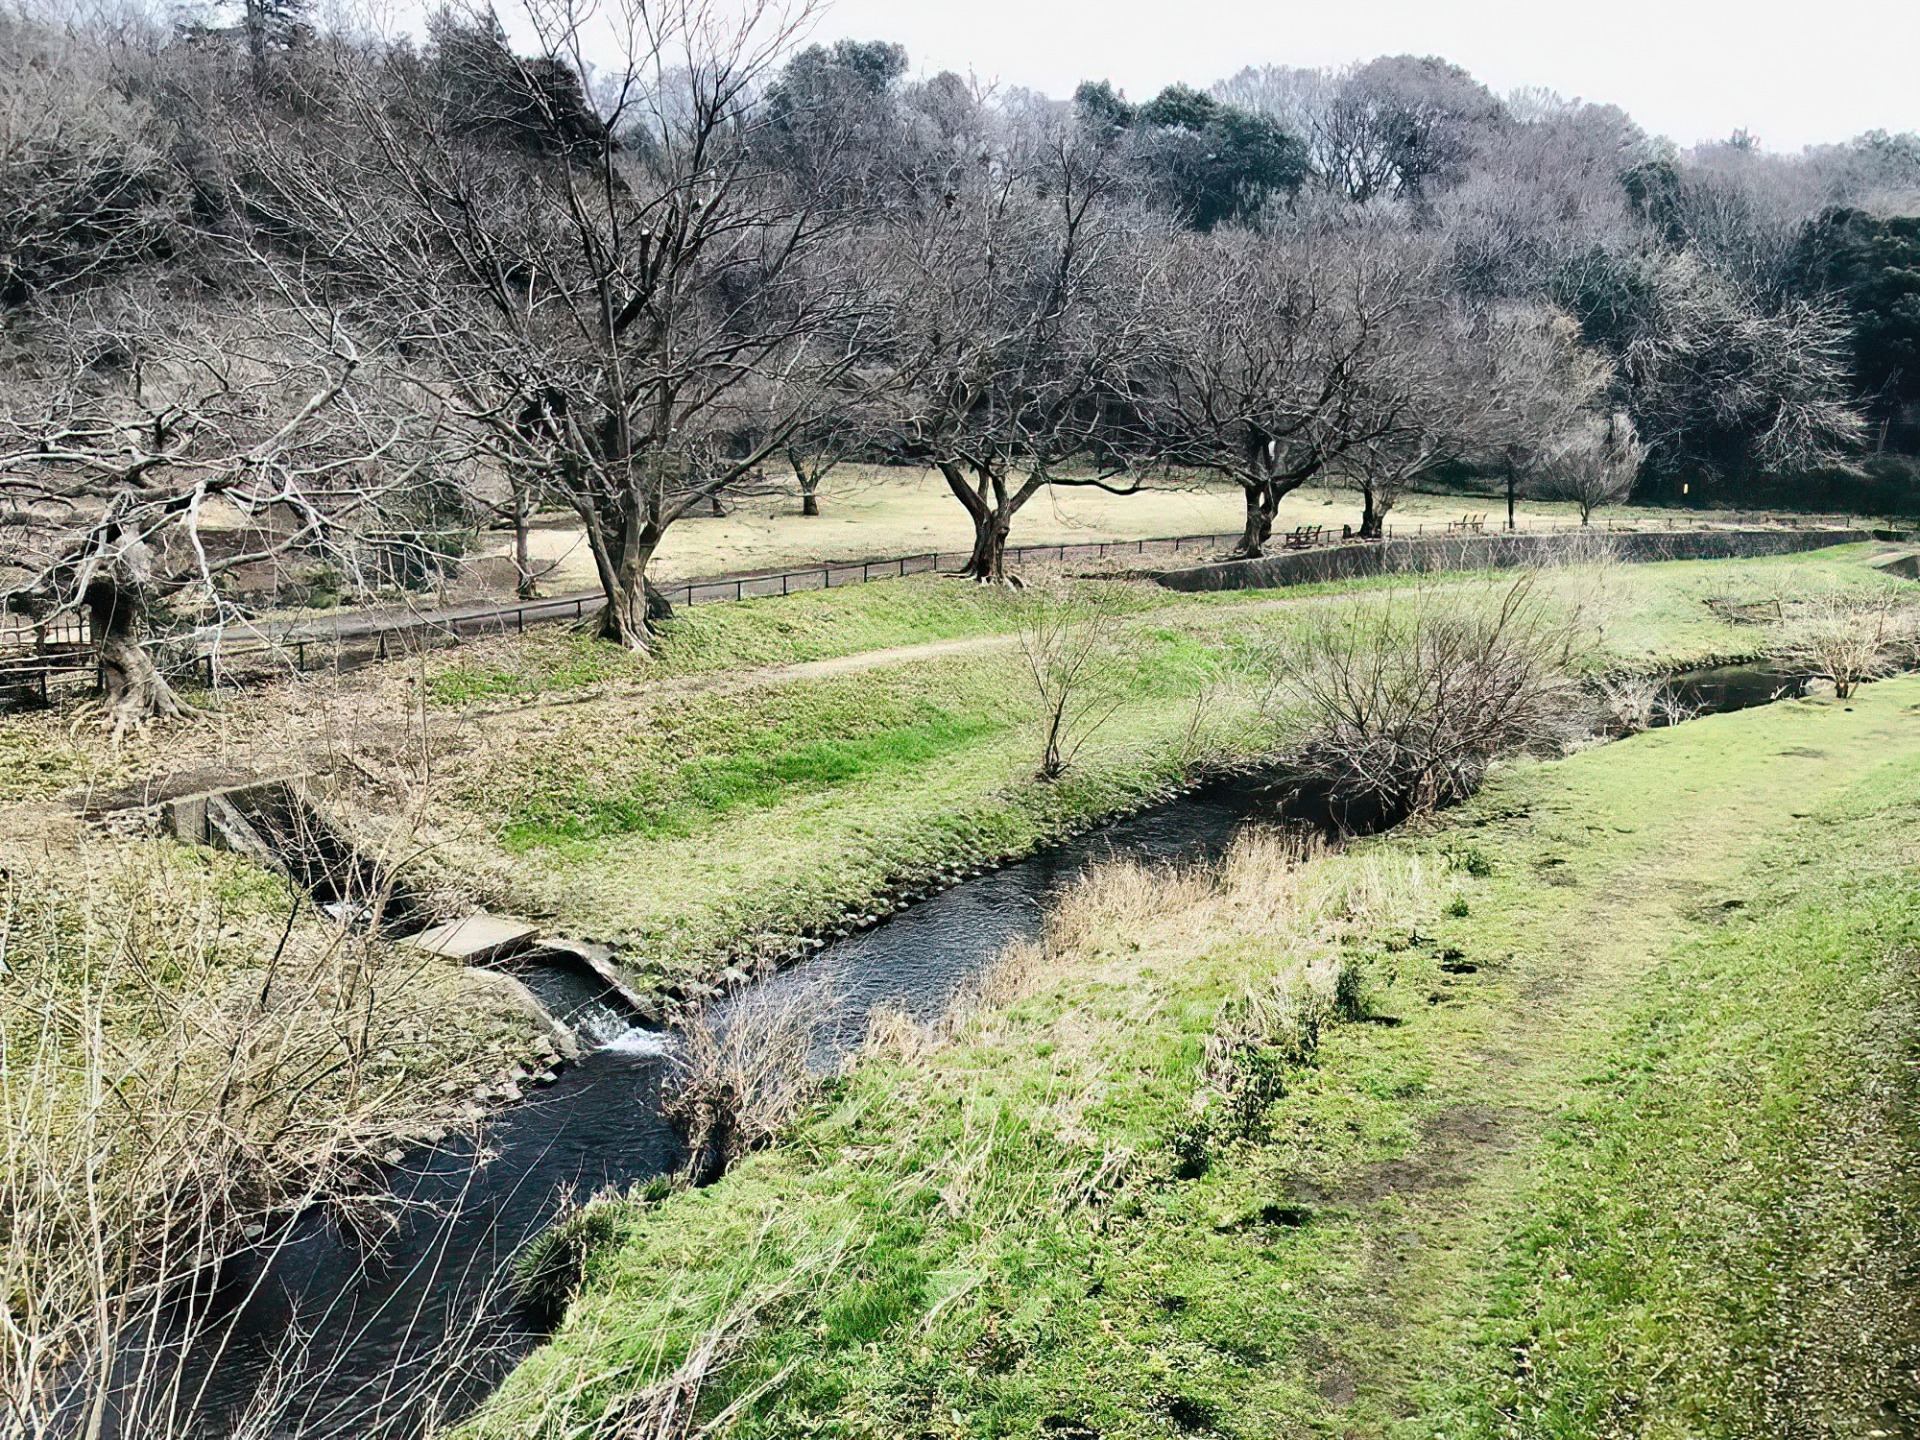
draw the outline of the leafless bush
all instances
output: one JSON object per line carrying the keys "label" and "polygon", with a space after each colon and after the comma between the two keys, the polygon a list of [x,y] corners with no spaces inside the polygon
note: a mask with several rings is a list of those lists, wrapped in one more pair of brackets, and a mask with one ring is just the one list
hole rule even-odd
{"label": "leafless bush", "polygon": [[1594,510],[1627,500],[1645,457],[1645,449],[1634,432],[1630,418],[1623,413],[1611,413],[1603,417],[1588,413],[1571,426],[1547,456],[1542,488],[1549,497],[1572,501],[1579,510],[1582,527],[1589,524]]}
{"label": "leafless bush", "polygon": [[702,1016],[686,1030],[665,1091],[662,1110],[684,1137],[688,1150],[688,1175],[696,1183],[704,1183],[723,1173],[736,1159],[774,1140],[817,1093],[820,1077],[811,1064],[816,1038],[815,1009],[802,997],[788,1002],[748,1001],[718,1021]]}
{"label": "leafless bush", "polygon": [[1904,660],[1911,660],[1920,631],[1920,613],[1888,597],[1861,597],[1832,592],[1793,604],[1780,625],[1777,652],[1782,658],[1832,682],[1838,699],[1850,698],[1859,685],[1895,671]]}
{"label": "leafless bush", "polygon": [[1027,592],[1020,600],[1019,642],[1041,706],[1044,737],[1039,775],[1045,780],[1056,780],[1095,732],[1110,719],[1126,695],[1119,679],[1118,631],[1120,615],[1116,593],[1106,590],[1076,595],[1054,590]]}
{"label": "leafless bush", "polygon": [[[235,966],[226,952],[246,943],[211,886],[197,886],[150,854],[97,865],[83,853],[70,875],[16,874],[0,899],[0,1122],[0,1428],[7,1440],[87,1431],[113,1414],[123,1434],[163,1438],[191,1431],[195,1398],[182,1358],[223,1322],[207,1283],[223,1261],[261,1242],[263,1220],[351,1194],[402,1149],[456,1120],[455,1102],[424,1078],[454,1075],[457,1088],[483,1078],[431,1053],[429,960],[294,919],[257,969]],[[256,1404],[264,1412],[275,1402],[268,1383]]]}
{"label": "leafless bush", "polygon": [[1315,633],[1281,688],[1304,714],[1309,733],[1289,756],[1295,800],[1322,803],[1331,822],[1350,829],[1380,824],[1462,800],[1476,789],[1492,760],[1506,753],[1565,740],[1580,707],[1569,669],[1586,633],[1577,616],[1543,596],[1531,576],[1522,576],[1489,604],[1464,603],[1458,592],[1423,591],[1357,604],[1338,622]]}
{"label": "leafless bush", "polygon": [[1600,700],[1607,719],[1616,733],[1627,735],[1640,734],[1653,727],[1660,717],[1664,686],[1658,677],[1644,675],[1604,676],[1599,683]]}

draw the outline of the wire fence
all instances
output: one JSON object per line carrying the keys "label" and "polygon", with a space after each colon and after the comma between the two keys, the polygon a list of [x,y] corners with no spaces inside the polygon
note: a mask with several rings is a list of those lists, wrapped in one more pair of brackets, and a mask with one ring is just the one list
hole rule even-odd
{"label": "wire fence", "polygon": [[[542,599],[420,609],[351,612],[319,618],[247,621],[209,628],[158,646],[157,660],[169,674],[211,686],[274,671],[355,668],[428,647],[559,623],[583,622],[604,603],[598,590]],[[657,589],[670,604],[681,607],[797,594],[959,569],[972,557],[968,551],[930,551],[910,555],[678,581]],[[96,670],[98,661],[85,608],[39,627],[14,616],[0,616],[0,691],[32,689],[45,701],[53,676]],[[1088,563],[1114,558],[1199,554],[1241,541],[1241,531],[1166,537],[1008,546],[1008,562]],[[1823,523],[1823,518],[1721,512],[1708,516],[1637,517],[1597,522],[1592,530],[1625,531],[1725,528],[1759,524],[1796,528]],[[1398,540],[1507,531],[1505,516],[1469,511],[1456,518],[1387,525],[1384,539]],[[1269,550],[1302,550],[1353,542],[1350,529],[1302,525],[1274,533]],[[1578,519],[1527,518],[1514,528],[1534,532],[1583,528]]]}

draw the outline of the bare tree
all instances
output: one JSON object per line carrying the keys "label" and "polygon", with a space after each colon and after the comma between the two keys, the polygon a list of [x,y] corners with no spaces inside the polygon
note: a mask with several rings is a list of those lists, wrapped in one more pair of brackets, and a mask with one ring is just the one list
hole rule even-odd
{"label": "bare tree", "polygon": [[1117,676],[1120,659],[1116,643],[1120,612],[1111,593],[1070,596],[1057,592],[1035,592],[1022,601],[1018,639],[1041,707],[1043,736],[1040,778],[1051,781],[1060,777],[1085,743],[1110,719],[1126,696]]}
{"label": "bare tree", "polygon": [[1833,683],[1837,699],[1849,699],[1860,684],[1880,678],[1913,661],[1916,637],[1920,637],[1920,612],[1899,600],[1885,596],[1861,596],[1832,591],[1795,604],[1777,628],[1776,651],[1783,659]]}
{"label": "bare tree", "polygon": [[84,35],[59,35],[11,15],[0,16],[0,306],[12,307],[173,255],[191,240],[189,179],[169,157],[167,129],[151,108],[106,84],[104,58]]}
{"label": "bare tree", "polygon": [[1165,463],[1223,474],[1241,487],[1247,515],[1236,555],[1258,556],[1268,541],[1283,497],[1319,475],[1392,417],[1361,412],[1360,387],[1417,297],[1421,259],[1402,237],[1374,227],[1350,224],[1320,227],[1293,238],[1243,231],[1182,237],[1175,250],[1166,297],[1167,362],[1155,391],[1154,421]]}
{"label": "bare tree", "polygon": [[1632,489],[1645,453],[1625,412],[1616,411],[1603,416],[1592,416],[1563,436],[1546,461],[1542,485],[1546,495],[1573,501],[1579,508],[1582,525],[1588,524],[1595,509],[1626,500]]}
{"label": "bare tree", "polygon": [[338,553],[358,529],[378,524],[385,502],[417,482],[434,462],[434,446],[405,413],[381,411],[378,387],[364,386],[361,352],[333,314],[290,295],[210,311],[142,287],[87,297],[40,319],[4,368],[9,402],[0,406],[0,527],[9,566],[0,573],[0,602],[40,617],[88,609],[116,736],[149,717],[181,715],[183,705],[146,648],[164,601],[216,618],[223,611],[222,576],[293,552]]}
{"label": "bare tree", "polygon": [[[1463,457],[1480,469],[1501,472],[1506,483],[1508,529],[1516,528],[1516,498],[1523,482],[1532,483],[1570,445],[1570,437],[1589,432],[1602,416],[1615,373],[1601,354],[1581,344],[1577,324],[1561,310],[1540,304],[1500,303],[1470,313],[1466,329],[1456,342],[1457,360],[1465,371],[1460,377]],[[1626,478],[1630,487],[1638,464],[1637,451]]]}
{"label": "bare tree", "polygon": [[[822,481],[845,460],[858,444],[860,436],[857,426],[842,410],[821,412],[791,434],[785,447],[785,459],[795,478],[801,497],[801,512],[804,517],[817,517],[821,514],[819,494]],[[839,402],[843,408],[851,402],[843,395]]]}
{"label": "bare tree", "polygon": [[1462,69],[1436,57],[1400,56],[1380,57],[1345,73],[1314,116],[1308,142],[1324,187],[1363,203],[1378,197],[1420,197],[1463,178],[1472,155],[1485,136],[1507,123],[1504,108],[1494,95]]}
{"label": "bare tree", "polygon": [[1752,472],[1791,474],[1836,464],[1865,436],[1864,420],[1850,399],[1847,331],[1843,318],[1830,304],[1794,300],[1770,308],[1743,292],[1691,252],[1652,261],[1644,278],[1646,302],[1625,345],[1620,368],[1629,386],[1630,407],[1651,463],[1670,474],[1689,472],[1726,476]]}
{"label": "bare tree", "polygon": [[905,453],[932,461],[973,523],[974,544],[964,573],[983,582],[1005,580],[1005,548],[1014,515],[1047,485],[1093,485],[1128,493],[1137,486],[1109,482],[1125,456],[1135,388],[1154,345],[1148,321],[1164,264],[1163,224],[1119,205],[1110,152],[1057,118],[962,173],[915,214],[885,227],[872,273],[885,288],[888,430]]}
{"label": "bare tree", "polygon": [[[648,568],[670,525],[760,469],[809,418],[820,388],[859,352],[853,278],[829,253],[839,220],[762,159],[756,143],[766,120],[754,97],[807,17],[761,5],[730,26],[699,0],[623,0],[607,15],[580,4],[526,6],[519,17],[538,48],[531,60],[514,55],[490,15],[445,20],[424,66],[395,53],[374,64],[345,50],[334,80],[350,122],[329,138],[292,131],[258,137],[248,195],[300,251],[350,284],[414,363],[416,383],[483,440],[502,465],[536,474],[580,516],[605,598],[599,633],[641,651],[665,603],[649,592]],[[610,28],[617,44],[611,55],[593,48]]]}

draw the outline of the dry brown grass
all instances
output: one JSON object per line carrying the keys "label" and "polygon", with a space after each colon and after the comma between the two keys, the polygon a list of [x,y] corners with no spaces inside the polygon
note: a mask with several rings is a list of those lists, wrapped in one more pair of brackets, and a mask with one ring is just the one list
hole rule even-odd
{"label": "dry brown grass", "polygon": [[[270,885],[229,858],[99,840],[61,853],[58,865],[13,864],[0,897],[0,1124],[0,1437],[80,1433],[112,1403],[125,1418],[122,1432],[157,1438],[186,1433],[193,1398],[175,1350],[133,1342],[159,1332],[186,1339],[216,1323],[202,1281],[226,1258],[261,1241],[268,1217],[353,1198],[403,1147],[471,1120],[466,1093],[534,1052],[531,1028],[509,1009],[471,1007],[471,995],[445,963],[340,932],[286,906],[275,920]],[[360,1207],[355,1222],[378,1227],[380,1213]]]}

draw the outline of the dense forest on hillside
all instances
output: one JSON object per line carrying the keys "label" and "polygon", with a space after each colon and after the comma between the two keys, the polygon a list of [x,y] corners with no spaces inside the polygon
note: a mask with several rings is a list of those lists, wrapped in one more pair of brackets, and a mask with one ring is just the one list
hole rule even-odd
{"label": "dense forest on hillside", "polygon": [[1600,506],[1626,498],[1694,504],[1920,509],[1920,136],[1878,134],[1785,156],[1745,137],[1681,151],[1614,108],[1530,90],[1502,98],[1445,59],[1395,55],[1333,72],[1270,66],[1140,100],[1094,79],[1062,98],[924,74],[888,42],[812,44],[764,11],[728,28],[688,0],[623,0],[616,14],[440,9],[407,39],[330,29],[297,0],[250,0],[239,14],[0,17],[0,530],[6,607],[42,618],[90,604],[116,703],[143,714],[174,703],[141,644],[148,633],[226,604],[228,575],[267,556],[326,552],[366,587],[415,571],[472,529],[557,507],[579,515],[606,595],[605,637],[644,650],[661,608],[647,569],[668,527],[735,487],[853,457],[935,467],[974,523],[973,575],[995,580],[1019,509],[1045,485],[1231,482],[1246,493],[1245,554],[1262,550],[1280,498],[1308,481],[1353,487],[1372,536],[1408,487],[1466,483]]}

